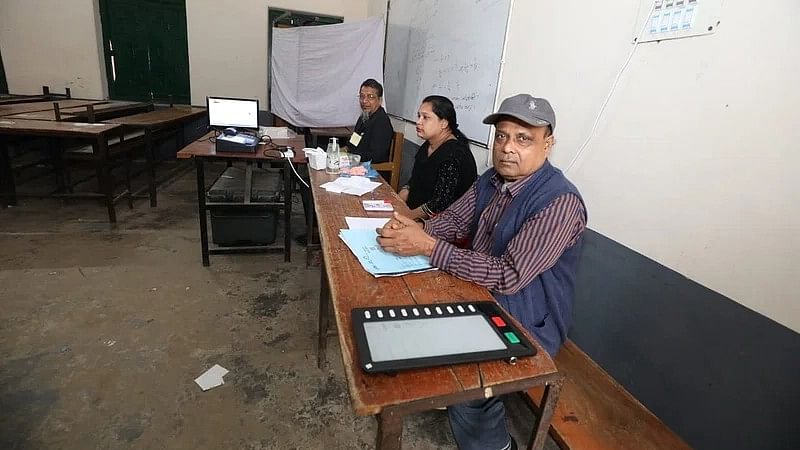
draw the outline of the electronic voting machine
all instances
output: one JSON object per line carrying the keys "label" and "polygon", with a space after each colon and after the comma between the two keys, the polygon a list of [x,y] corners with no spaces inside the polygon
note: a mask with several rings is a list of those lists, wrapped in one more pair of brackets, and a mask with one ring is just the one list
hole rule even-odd
{"label": "electronic voting machine", "polygon": [[361,369],[368,373],[391,372],[408,369],[501,359],[513,361],[518,357],[536,355],[536,347],[511,323],[506,314],[496,303],[488,301],[467,302],[355,308],[351,311],[351,315]]}

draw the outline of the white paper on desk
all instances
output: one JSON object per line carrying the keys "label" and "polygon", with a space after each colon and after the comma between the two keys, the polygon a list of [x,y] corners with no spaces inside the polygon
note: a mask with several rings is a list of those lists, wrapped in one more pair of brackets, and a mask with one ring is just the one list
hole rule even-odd
{"label": "white paper on desk", "polygon": [[370,229],[340,230],[340,237],[347,245],[357,258],[367,272],[376,277],[389,276],[401,276],[410,273],[437,270],[430,263],[430,258],[423,256],[400,256],[384,251],[376,241],[377,234],[374,228]]}
{"label": "white paper on desk", "polygon": [[334,182],[329,182],[321,185],[319,186],[325,189],[326,191],[336,193],[341,193],[346,187],[341,185]]}
{"label": "white paper on desk", "polygon": [[205,391],[224,384],[223,376],[230,372],[218,364],[216,364],[193,381],[200,386],[203,391]]}
{"label": "white paper on desk", "polygon": [[333,181],[323,184],[320,186],[330,192],[339,193],[343,193],[360,196],[370,192],[380,186],[381,183],[372,181],[365,177],[355,176],[351,177],[340,177]]}
{"label": "white paper on desk", "polygon": [[382,228],[391,218],[376,218],[354,217],[345,217],[347,225],[350,230],[360,229],[369,230],[374,230],[377,228]]}

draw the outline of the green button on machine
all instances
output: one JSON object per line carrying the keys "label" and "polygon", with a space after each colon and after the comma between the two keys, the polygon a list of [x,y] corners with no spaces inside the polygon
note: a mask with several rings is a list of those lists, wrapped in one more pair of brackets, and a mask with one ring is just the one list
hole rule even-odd
{"label": "green button on machine", "polygon": [[504,334],[506,338],[510,343],[515,344],[519,343],[520,341],[516,334],[513,332],[505,332]]}

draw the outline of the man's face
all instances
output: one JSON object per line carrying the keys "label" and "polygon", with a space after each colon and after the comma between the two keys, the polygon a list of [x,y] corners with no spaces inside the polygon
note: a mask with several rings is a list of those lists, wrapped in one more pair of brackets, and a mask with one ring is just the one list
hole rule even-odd
{"label": "man's face", "polygon": [[496,125],[496,130],[492,153],[494,169],[507,181],[515,181],[530,175],[541,167],[548,156],[553,143],[553,135],[545,137],[548,131],[548,127],[535,127],[511,117],[503,117]]}
{"label": "man's face", "polygon": [[365,86],[360,88],[359,95],[359,100],[360,106],[362,110],[370,113],[374,113],[380,107],[381,103],[381,97],[378,96],[378,91],[374,88]]}

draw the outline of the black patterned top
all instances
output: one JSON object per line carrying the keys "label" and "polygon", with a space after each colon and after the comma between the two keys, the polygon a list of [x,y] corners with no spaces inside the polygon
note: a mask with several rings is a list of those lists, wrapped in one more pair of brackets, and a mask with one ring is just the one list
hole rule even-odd
{"label": "black patterned top", "polygon": [[412,209],[421,207],[425,213],[431,216],[444,210],[468,190],[477,178],[477,170],[474,158],[466,142],[452,139],[445,142],[429,156],[428,153],[429,145],[427,141],[422,145],[416,155],[409,186],[408,207]]}

